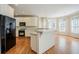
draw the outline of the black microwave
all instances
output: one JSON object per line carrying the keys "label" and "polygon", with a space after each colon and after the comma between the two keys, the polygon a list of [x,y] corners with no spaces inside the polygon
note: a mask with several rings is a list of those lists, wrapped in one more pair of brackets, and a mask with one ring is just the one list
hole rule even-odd
{"label": "black microwave", "polygon": [[24,22],[19,22],[19,26],[26,26],[26,23]]}

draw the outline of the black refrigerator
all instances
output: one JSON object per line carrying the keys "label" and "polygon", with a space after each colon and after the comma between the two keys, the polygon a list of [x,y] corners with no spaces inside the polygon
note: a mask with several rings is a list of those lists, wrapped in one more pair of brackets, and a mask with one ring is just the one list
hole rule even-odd
{"label": "black refrigerator", "polygon": [[1,54],[5,53],[10,49],[16,44],[16,20],[13,18],[7,16],[1,15],[0,16],[0,52]]}

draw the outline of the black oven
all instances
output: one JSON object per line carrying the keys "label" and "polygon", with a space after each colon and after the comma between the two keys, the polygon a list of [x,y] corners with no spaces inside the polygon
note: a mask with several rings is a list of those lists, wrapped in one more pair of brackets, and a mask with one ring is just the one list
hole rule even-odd
{"label": "black oven", "polygon": [[25,30],[19,30],[19,33],[18,33],[20,37],[25,37]]}

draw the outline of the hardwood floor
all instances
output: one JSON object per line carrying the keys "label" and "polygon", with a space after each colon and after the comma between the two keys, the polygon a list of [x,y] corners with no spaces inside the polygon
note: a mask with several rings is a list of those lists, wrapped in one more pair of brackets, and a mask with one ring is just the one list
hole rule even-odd
{"label": "hardwood floor", "polygon": [[78,39],[71,37],[59,35],[57,35],[55,41],[56,42],[54,47],[50,48],[49,50],[44,53],[45,54],[79,54],[79,39]]}
{"label": "hardwood floor", "polygon": [[[43,54],[79,54],[79,39],[76,39],[72,37],[64,36],[60,35],[56,35],[55,44],[55,46],[51,48],[47,51]],[[30,38],[16,38],[16,46],[15,46],[9,50],[6,54],[37,54],[35,52],[31,50],[30,45]]]}
{"label": "hardwood floor", "polygon": [[31,50],[30,45],[30,38],[25,38],[21,37],[23,38],[19,37],[21,38],[16,38],[16,46],[15,46],[9,50],[6,54],[37,54],[35,52]]}

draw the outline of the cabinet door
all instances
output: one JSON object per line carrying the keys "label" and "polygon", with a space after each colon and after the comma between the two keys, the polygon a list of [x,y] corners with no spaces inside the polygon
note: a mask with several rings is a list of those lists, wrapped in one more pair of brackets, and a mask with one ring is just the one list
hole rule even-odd
{"label": "cabinet door", "polygon": [[33,51],[38,52],[37,47],[38,45],[37,40],[37,38],[38,40],[37,35],[32,35],[31,38],[31,46],[32,50],[35,50]]}

